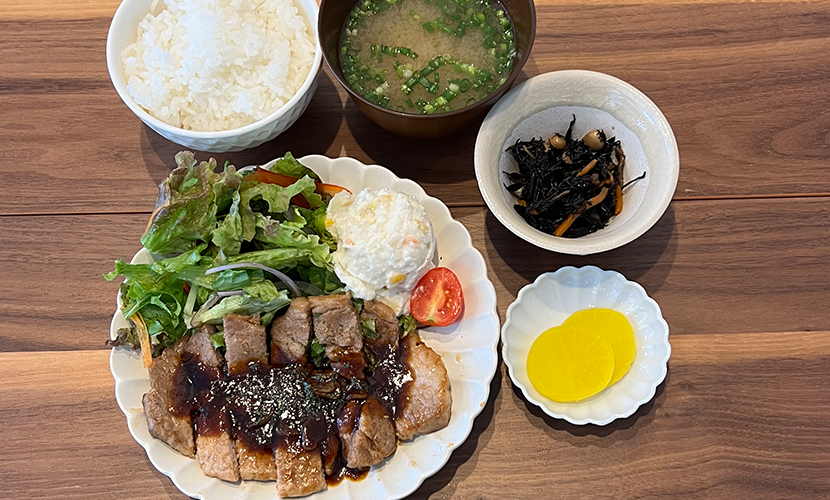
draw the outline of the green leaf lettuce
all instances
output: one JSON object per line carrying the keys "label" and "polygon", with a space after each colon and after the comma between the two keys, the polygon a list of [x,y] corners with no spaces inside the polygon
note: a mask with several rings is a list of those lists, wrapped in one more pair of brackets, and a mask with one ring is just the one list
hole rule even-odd
{"label": "green leaf lettuce", "polygon": [[264,281],[245,288],[244,294],[227,297],[213,307],[198,314],[198,322],[220,324],[224,316],[230,314],[252,315],[257,313],[265,314],[280,310],[291,302],[287,291],[277,289],[271,281]]}
{"label": "green leaf lettuce", "polygon": [[188,251],[203,241],[209,241],[216,226],[216,206],[213,185],[222,177],[214,172],[216,165],[213,159],[208,162],[197,163],[192,152],[181,152],[175,156],[178,166],[160,186],[160,192],[153,218],[141,240],[142,244],[153,254],[176,254]]}

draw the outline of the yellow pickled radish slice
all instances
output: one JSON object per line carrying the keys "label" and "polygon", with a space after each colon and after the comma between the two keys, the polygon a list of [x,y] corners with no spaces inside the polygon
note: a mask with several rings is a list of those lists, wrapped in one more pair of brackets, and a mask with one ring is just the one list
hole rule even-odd
{"label": "yellow pickled radish slice", "polygon": [[589,397],[601,391],[608,385],[614,370],[614,351],[609,341],[602,334],[583,328],[567,324],[545,330],[534,342],[529,352],[527,362],[527,373],[532,384],[542,395],[556,402],[564,403],[578,401]]}
{"label": "yellow pickled radish slice", "polygon": [[572,314],[564,323],[583,328],[602,334],[610,343],[614,351],[615,365],[609,386],[620,380],[630,369],[636,355],[636,347],[633,328],[627,318],[620,312],[605,308],[591,308],[578,311]]}

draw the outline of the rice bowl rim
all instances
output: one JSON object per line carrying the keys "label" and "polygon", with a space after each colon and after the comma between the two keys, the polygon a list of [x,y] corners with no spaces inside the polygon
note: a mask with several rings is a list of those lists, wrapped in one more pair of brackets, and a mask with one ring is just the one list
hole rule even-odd
{"label": "rice bowl rim", "polygon": [[[291,0],[293,4],[299,8],[309,30],[309,35],[314,38],[315,53],[309,72],[302,85],[284,105],[267,116],[245,126],[219,131],[197,131],[174,126],[157,118],[135,102],[127,91],[125,67],[121,53],[126,47],[119,50],[115,47],[114,34],[117,31],[137,32],[138,25],[147,14],[143,15],[133,26],[128,14],[129,6],[141,1],[152,5],[152,0],[123,0],[114,14],[107,36],[106,53],[108,70],[112,83],[123,102],[144,122],[154,128],[159,128],[171,133],[195,139],[217,139],[230,138],[257,130],[268,124],[278,120],[291,109],[310,89],[320,70],[322,61],[322,50],[317,30],[318,4],[313,0]],[[124,30],[130,24],[132,29]]]}

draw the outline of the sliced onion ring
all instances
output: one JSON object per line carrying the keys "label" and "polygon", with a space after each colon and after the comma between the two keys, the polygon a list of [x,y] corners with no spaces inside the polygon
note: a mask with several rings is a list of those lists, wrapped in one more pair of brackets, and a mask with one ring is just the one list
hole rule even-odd
{"label": "sliced onion ring", "polygon": [[275,276],[285,283],[289,288],[296,298],[302,295],[301,291],[295,282],[285,274],[277,270],[259,263],[243,262],[238,263],[228,264],[208,269],[205,273],[206,275],[220,272],[225,270],[245,268],[253,268],[262,270]]}

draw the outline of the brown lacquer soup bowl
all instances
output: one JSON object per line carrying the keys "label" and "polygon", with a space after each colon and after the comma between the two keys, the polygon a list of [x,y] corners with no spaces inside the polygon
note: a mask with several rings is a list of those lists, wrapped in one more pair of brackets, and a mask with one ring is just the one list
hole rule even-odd
{"label": "brown lacquer soup bowl", "polygon": [[403,136],[421,138],[439,138],[459,131],[468,126],[474,126],[503,95],[510,89],[529,57],[535,36],[536,22],[535,6],[532,0],[501,0],[500,3],[513,23],[516,53],[513,65],[504,82],[495,91],[478,101],[460,109],[432,114],[422,114],[403,112],[381,106],[369,100],[348,85],[340,60],[341,37],[350,13],[360,0],[322,0],[318,22],[318,33],[323,52],[323,56],[336,79],[350,95],[357,108],[374,122],[386,130]]}

